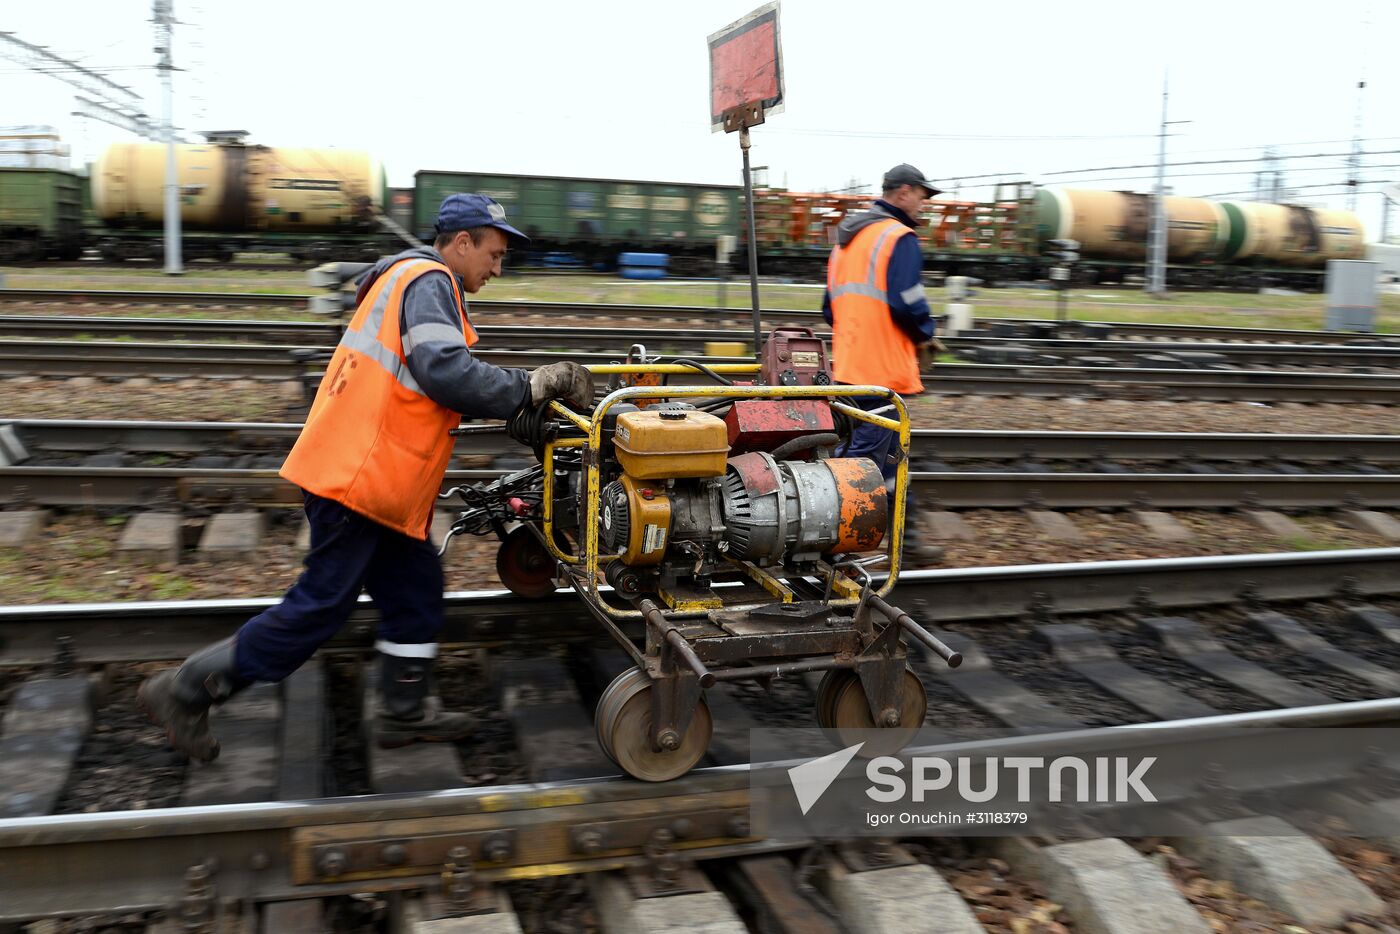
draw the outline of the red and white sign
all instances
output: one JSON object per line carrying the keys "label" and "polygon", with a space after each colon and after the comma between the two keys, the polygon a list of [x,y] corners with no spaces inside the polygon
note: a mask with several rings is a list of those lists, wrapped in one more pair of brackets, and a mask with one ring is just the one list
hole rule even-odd
{"label": "red and white sign", "polygon": [[744,105],[761,103],[765,115],[783,110],[784,91],[779,24],[779,5],[776,0],[755,10],[746,16],[708,37],[711,80],[710,117],[713,131],[723,130],[723,115],[725,111]]}

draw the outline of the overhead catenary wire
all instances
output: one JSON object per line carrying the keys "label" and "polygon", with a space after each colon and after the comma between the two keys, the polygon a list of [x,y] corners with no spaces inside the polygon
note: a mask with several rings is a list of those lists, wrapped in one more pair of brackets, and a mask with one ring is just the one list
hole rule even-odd
{"label": "overhead catenary wire", "polygon": [[[1035,173],[1028,173],[1021,171],[1008,171],[968,174],[951,173],[933,177],[935,181],[966,183],[982,180],[1002,180],[1010,178],[1026,178],[1033,174],[1043,177],[1129,170],[1139,168],[1156,170],[1156,163],[1138,163],[1123,165],[1100,166]],[[1204,165],[1238,164],[1243,165],[1256,164],[1266,160],[1262,154],[1248,157],[1181,161],[1167,163],[1166,168],[1174,168]],[[1273,158],[1290,160],[1324,158],[1346,158],[1351,156],[1351,151],[1302,154],[1296,153],[1279,153]],[[1349,140],[1317,140],[1275,144],[1275,149],[1286,146],[1313,145],[1351,141]],[[1189,151],[1183,154],[1199,154],[1211,152],[1238,152],[1249,148],[1242,146],[1210,150]],[[1387,155],[1400,154],[1400,149],[1368,150],[1363,155]],[[1361,142],[1366,143],[1376,143],[1400,139],[1400,137],[1374,137]],[[1126,180],[1151,176],[1125,176]]]}
{"label": "overhead catenary wire", "polygon": [[[1083,174],[1102,171],[1116,171],[1143,168],[1149,168],[1155,171],[1157,167],[1155,163],[1108,166],[1082,169],[1062,170],[1040,173],[1044,176],[1055,176],[1073,174]],[[1252,164],[1264,161],[1264,156],[1247,157],[1249,158],[1200,160],[1166,163],[1166,167],[1171,168],[1204,165],[1243,164]],[[1352,156],[1351,152],[1333,152],[1331,153],[1297,154],[1278,154],[1274,158],[1279,160],[1288,159],[1341,158]],[[1365,152],[1362,155],[1377,155],[1400,154],[1400,150],[1374,150]]]}
{"label": "overhead catenary wire", "polygon": [[[1143,174],[1080,179],[1074,179],[1064,184],[1085,184],[1122,181],[1131,181],[1153,177],[1153,173],[1144,172]],[[1244,171],[1223,171],[1219,172],[1183,173],[1173,174],[1172,179],[1199,178],[1213,178],[1249,175]],[[1347,169],[1343,166],[1314,166],[1294,168],[1289,171],[1293,173],[1327,171],[1344,173]],[[1368,164],[1367,168],[1400,168],[1400,164],[1393,163]]]}

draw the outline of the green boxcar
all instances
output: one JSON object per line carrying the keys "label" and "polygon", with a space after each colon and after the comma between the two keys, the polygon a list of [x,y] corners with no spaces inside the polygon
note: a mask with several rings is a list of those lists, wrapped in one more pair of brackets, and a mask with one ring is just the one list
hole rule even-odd
{"label": "green boxcar", "polygon": [[424,171],[416,173],[413,231],[421,238],[431,238],[436,212],[443,198],[454,192],[475,192],[491,196],[506,208],[508,221],[532,238],[532,252],[567,251],[578,253],[591,261],[611,261],[613,252],[623,249],[712,256],[718,235],[738,235],[742,192],[737,186],[715,186],[622,180]]}
{"label": "green boxcar", "polygon": [[82,192],[86,180],[77,174],[53,169],[0,168],[0,260],[13,261],[48,258],[75,259],[80,256],[83,244],[82,209]]}

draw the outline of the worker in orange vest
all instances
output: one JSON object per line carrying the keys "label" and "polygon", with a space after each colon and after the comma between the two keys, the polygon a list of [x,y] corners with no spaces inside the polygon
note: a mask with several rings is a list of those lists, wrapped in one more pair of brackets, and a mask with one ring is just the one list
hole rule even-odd
{"label": "worker in orange vest", "polygon": [[[923,392],[919,371],[920,349],[934,341],[934,325],[922,281],[922,253],[916,233],[925,205],[941,191],[911,164],[899,164],[883,176],[882,195],[868,211],[844,218],[837,227],[838,240],[829,258],[823,316],[833,328],[833,375],[838,384],[883,386],[904,395]],[[898,463],[897,434],[866,423],[858,423],[842,456],[868,457],[880,465],[893,506],[894,481]],[[879,411],[888,404],[880,397],[859,397],[856,402],[868,411]],[[911,508],[908,519],[916,518]]]}
{"label": "worker in orange vest", "polygon": [[444,711],[432,688],[431,671],[443,618],[443,574],[435,547],[427,540],[432,512],[454,445],[449,432],[465,416],[503,419],[551,399],[565,399],[582,408],[591,404],[594,385],[586,368],[564,361],[531,371],[500,368],[473,357],[469,348],[478,341],[463,298],[500,274],[508,246],[529,240],[507,222],[503,206],[480,194],[452,194],[441,203],[433,246],[409,250],[378,262],[360,282],[356,310],[327,369],[303,429],[280,474],[302,489],[311,538],[303,573],[279,604],[250,619],[234,636],[194,653],[178,669],[161,672],[141,684],[137,699],[149,718],[165,729],[172,746],[194,759],[213,760],[220,749],[208,726],[208,710],[254,682],[278,682],[290,675],[345,624],[363,588],[383,616],[378,629],[380,708],[375,727],[380,746],[461,739],[471,730],[468,715]]}

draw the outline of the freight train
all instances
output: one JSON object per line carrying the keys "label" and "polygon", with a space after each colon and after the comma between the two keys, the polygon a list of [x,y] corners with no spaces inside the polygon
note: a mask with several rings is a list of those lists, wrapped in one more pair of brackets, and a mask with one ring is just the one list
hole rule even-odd
{"label": "freight train", "polygon": [[[231,261],[236,252],[286,252],[301,260],[374,259],[380,252],[385,235],[375,220],[385,209],[387,183],[382,165],[365,152],[330,149],[277,148],[244,144],[241,133],[210,134],[207,144],[175,147],[182,229],[182,248],[186,258]],[[101,226],[92,232],[96,248],[105,259],[156,258],[162,254],[166,147],[160,144],[134,143],[111,145],[91,170],[91,210]]]}
{"label": "freight train", "polygon": [[[1285,284],[1317,286],[1329,260],[1363,259],[1366,250],[1364,231],[1358,218],[1350,212],[1294,205],[1212,200],[1169,196],[1165,200],[1167,219],[1167,252],[1169,279],[1180,285],[1208,286],[1229,283],[1248,285]],[[1058,238],[1078,240],[1085,261],[1079,275],[1084,282],[1122,282],[1126,277],[1143,273],[1152,214],[1151,198],[1144,194],[1044,187],[1036,192],[1037,233],[1041,242]]]}
{"label": "freight train", "polygon": [[[1042,187],[1026,182],[997,185],[992,201],[934,200],[928,210],[926,226],[921,229],[927,274],[974,276],[991,285],[1045,279],[1053,262],[1044,254],[1051,239],[1078,240],[1081,257],[1070,272],[1078,284],[1121,284],[1144,275],[1152,212],[1152,197],[1142,193]],[[1168,282],[1174,286],[1251,288],[1272,285],[1320,289],[1327,260],[1364,258],[1365,232],[1354,213],[1301,206],[1170,197],[1166,199],[1168,230]],[[870,196],[761,192],[756,207],[759,253],[768,272],[817,275],[824,267],[837,224],[845,214],[866,208]]]}
{"label": "freight train", "polygon": [[[610,268],[620,252],[663,252],[673,256],[672,273],[714,273],[717,240],[743,240],[743,192],[738,186],[421,170],[409,189],[387,189],[381,165],[366,153],[326,149],[289,149],[247,145],[239,133],[211,134],[207,144],[177,147],[185,257],[229,262],[237,252],[282,252],[304,261],[368,260],[400,247],[401,241],[377,222],[383,214],[422,240],[432,239],[432,219],[444,194],[473,189],[497,198],[533,241],[530,252],[513,258],[517,263]],[[921,231],[927,273],[971,275],[992,284],[1044,279],[1050,270],[1044,247],[1052,239],[1077,239],[1082,257],[1071,272],[1078,284],[1125,283],[1143,275],[1153,203],[1148,195],[1131,192],[1044,187],[1024,182],[998,185],[989,201],[936,200]],[[0,261],[71,259],[90,246],[110,261],[161,257],[165,147],[151,143],[112,146],[91,169],[90,178],[54,169],[0,169]],[[1327,260],[1362,258],[1365,234],[1355,214],[1303,206],[1167,197],[1169,283],[1177,287],[1259,287],[1267,284],[1320,289]],[[871,197],[758,189],[754,196],[760,272],[820,278],[840,218],[869,204]],[[734,274],[744,270],[745,251],[733,255]]]}

